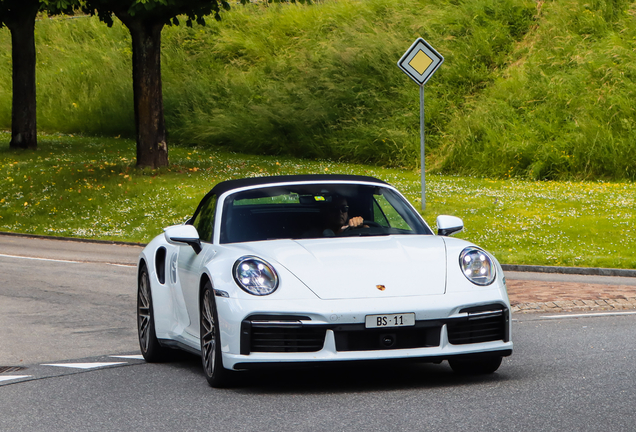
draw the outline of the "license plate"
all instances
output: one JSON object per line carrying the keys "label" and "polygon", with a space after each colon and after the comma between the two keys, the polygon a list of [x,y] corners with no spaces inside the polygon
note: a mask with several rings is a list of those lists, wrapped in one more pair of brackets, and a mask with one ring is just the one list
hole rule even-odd
{"label": "license plate", "polygon": [[369,315],[365,317],[365,327],[368,328],[401,327],[404,326],[415,326],[415,313],[402,313],[400,314],[374,315]]}

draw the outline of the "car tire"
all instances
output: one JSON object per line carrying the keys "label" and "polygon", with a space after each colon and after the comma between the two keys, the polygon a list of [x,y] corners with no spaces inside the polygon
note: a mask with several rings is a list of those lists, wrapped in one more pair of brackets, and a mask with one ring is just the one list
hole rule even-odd
{"label": "car tire", "polygon": [[139,273],[138,284],[137,307],[137,318],[138,336],[141,352],[144,358],[148,362],[162,362],[170,359],[170,352],[173,350],[161,346],[156,336],[155,327],[154,311],[153,306],[150,285],[150,280],[147,267],[143,264]]}
{"label": "car tire", "polygon": [[218,315],[214,293],[211,283],[208,281],[205,285],[201,294],[200,309],[200,330],[201,352],[202,363],[205,376],[210,386],[217,388],[222,388],[230,385],[232,372],[223,367],[220,338],[220,330],[218,324]]}
{"label": "car tire", "polygon": [[494,373],[500,366],[502,362],[502,356],[494,356],[492,357],[487,357],[475,359],[449,359],[449,363],[452,369],[456,373],[466,375],[481,375]]}

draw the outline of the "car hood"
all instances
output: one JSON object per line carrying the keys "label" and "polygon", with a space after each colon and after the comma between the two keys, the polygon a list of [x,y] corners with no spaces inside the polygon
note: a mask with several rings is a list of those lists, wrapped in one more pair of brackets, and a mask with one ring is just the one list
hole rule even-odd
{"label": "car hood", "polygon": [[297,240],[281,240],[244,244],[252,253],[270,261],[275,266],[279,264],[283,266],[297,277],[321,299],[349,299],[403,296],[439,295],[445,293],[446,277],[446,248],[442,237],[427,235],[403,235],[401,236],[361,237]]}

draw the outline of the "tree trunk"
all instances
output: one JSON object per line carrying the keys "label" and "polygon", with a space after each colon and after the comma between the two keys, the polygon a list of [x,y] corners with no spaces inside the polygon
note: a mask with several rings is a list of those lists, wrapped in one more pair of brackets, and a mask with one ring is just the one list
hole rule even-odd
{"label": "tree trunk", "polygon": [[12,46],[12,83],[13,87],[12,110],[12,138],[10,142],[10,148],[37,149],[36,102],[36,57],[34,33],[37,8],[32,13],[30,12],[6,22],[11,34]]}
{"label": "tree trunk", "polygon": [[161,34],[163,23],[144,22],[129,16],[117,16],[128,28],[132,36],[134,109],[137,137],[137,166],[155,168],[168,166],[168,152],[163,107],[161,72]]}

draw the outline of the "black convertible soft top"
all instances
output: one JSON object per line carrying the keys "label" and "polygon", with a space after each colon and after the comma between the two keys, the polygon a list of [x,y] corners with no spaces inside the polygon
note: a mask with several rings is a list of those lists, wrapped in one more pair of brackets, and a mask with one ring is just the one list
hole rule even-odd
{"label": "black convertible soft top", "polygon": [[213,195],[220,195],[228,191],[244,187],[255,186],[267,184],[310,181],[362,181],[388,185],[388,183],[373,177],[368,176],[337,174],[306,174],[302,175],[290,175],[268,176],[230,180],[221,182],[215,185],[212,190],[208,192],[200,202],[194,214],[186,223],[192,224],[200,210],[201,206],[208,196]]}
{"label": "black convertible soft top", "polygon": [[383,184],[389,184],[374,177],[355,175],[333,174],[306,174],[304,175],[286,175],[258,177],[223,181],[214,186],[208,195],[213,194],[220,195],[228,191],[238,188],[268,184],[309,181],[362,181]]}

